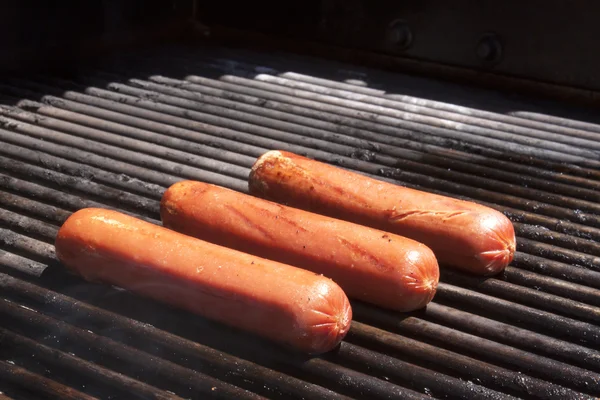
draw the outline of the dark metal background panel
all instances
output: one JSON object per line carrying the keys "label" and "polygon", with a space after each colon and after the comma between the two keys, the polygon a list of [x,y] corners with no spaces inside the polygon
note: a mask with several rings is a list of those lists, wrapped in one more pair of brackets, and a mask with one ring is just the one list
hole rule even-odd
{"label": "dark metal background panel", "polygon": [[258,7],[245,6],[242,13],[237,13],[233,2],[200,2],[200,18],[208,24],[215,24],[324,43],[334,44],[347,49],[358,48],[408,58],[484,71],[600,91],[600,79],[596,73],[600,66],[600,54],[597,50],[596,40],[600,35],[600,26],[596,23],[600,10],[600,3],[591,0],[574,2],[559,0],[506,1],[488,0],[461,0],[455,1],[433,0],[378,1],[356,0],[324,0],[295,6],[275,1],[260,2]]}
{"label": "dark metal background panel", "polygon": [[73,64],[89,58],[100,57],[107,51],[127,47],[133,41],[137,43],[157,42],[177,30],[173,25],[173,21],[188,21],[192,15],[192,0],[91,0],[87,1],[67,0],[50,0],[41,2],[33,0],[12,0],[0,2],[0,70],[13,70],[17,69],[37,70],[51,68],[73,69]]}

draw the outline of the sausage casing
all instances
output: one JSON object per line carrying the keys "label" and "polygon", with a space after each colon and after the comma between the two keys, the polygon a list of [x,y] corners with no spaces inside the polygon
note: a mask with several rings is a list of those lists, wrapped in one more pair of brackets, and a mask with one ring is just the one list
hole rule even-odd
{"label": "sausage casing", "polygon": [[433,252],[423,244],[394,234],[285,206],[214,185],[184,180],[173,185],[164,193],[161,205],[161,218],[166,227],[207,241],[323,274],[331,278],[342,287],[349,297],[399,311],[411,311],[425,306],[434,296],[439,278],[439,269]]}
{"label": "sausage casing", "polygon": [[295,207],[354,222],[408,237],[423,243],[433,250],[439,263],[481,275],[491,275],[502,271],[513,259],[515,248],[515,235],[512,223],[500,212],[478,204],[415,190],[384,182],[284,151],[269,151],[262,156],[254,163],[249,180],[249,187],[252,194]]}
{"label": "sausage casing", "polygon": [[309,353],[321,353],[331,350],[342,340],[350,326],[352,313],[348,298],[339,286],[330,279],[308,271],[202,241],[115,211],[91,208],[78,211],[71,215],[59,230],[55,243],[57,256],[68,268],[88,280],[111,284],[256,334]]}

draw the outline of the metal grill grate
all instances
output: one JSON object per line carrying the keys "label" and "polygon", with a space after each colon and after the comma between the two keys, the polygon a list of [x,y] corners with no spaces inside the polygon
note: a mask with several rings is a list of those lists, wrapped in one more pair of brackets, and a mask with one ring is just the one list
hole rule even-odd
{"label": "metal grill grate", "polygon": [[[0,82],[0,261],[0,388],[6,398],[24,398],[224,398],[425,398],[585,398],[600,394],[600,140],[600,125],[574,118],[553,117],[531,102],[438,82],[368,70],[286,54],[266,54],[237,50],[172,46],[118,57],[94,68],[65,76],[9,77]],[[500,210],[514,220],[519,248],[513,264],[500,276],[485,280],[445,270],[435,300],[422,312],[397,314],[354,302],[355,324],[337,352],[310,359],[278,349],[260,340],[117,289],[91,284],[63,273],[51,246],[59,226],[76,209],[92,206],[115,208],[158,224],[158,202],[167,186],[183,178],[201,180],[246,192],[246,179],[254,159],[268,149],[288,150],[406,186],[480,202]],[[444,102],[429,99],[444,96]]]}

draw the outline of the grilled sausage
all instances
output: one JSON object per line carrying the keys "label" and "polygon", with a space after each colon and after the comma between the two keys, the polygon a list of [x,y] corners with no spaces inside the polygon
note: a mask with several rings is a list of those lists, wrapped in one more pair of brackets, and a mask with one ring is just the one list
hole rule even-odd
{"label": "grilled sausage", "polygon": [[515,235],[512,223],[500,212],[478,204],[415,190],[384,182],[287,152],[279,151],[270,151],[261,156],[254,164],[249,179],[250,192],[261,197],[307,210],[369,226],[411,238],[425,244],[433,250],[440,264],[445,264],[480,275],[491,275],[502,271],[512,260],[515,249]]}
{"label": "grilled sausage", "polygon": [[67,267],[88,280],[112,284],[240,329],[248,331],[306,352],[316,354],[332,350],[342,339],[350,327],[352,312],[348,299],[342,289],[330,279],[305,270],[254,256],[199,240],[114,211],[99,209],[83,209],[71,215],[59,230],[55,243],[57,256]]}
{"label": "grilled sausage", "polygon": [[331,278],[342,287],[348,296],[398,311],[411,311],[425,306],[434,296],[439,278],[439,269],[433,252],[423,244],[397,235],[281,205],[224,188],[200,182],[185,181],[174,184],[166,191],[161,201],[161,217],[164,225],[179,232],[221,245],[320,273]]}

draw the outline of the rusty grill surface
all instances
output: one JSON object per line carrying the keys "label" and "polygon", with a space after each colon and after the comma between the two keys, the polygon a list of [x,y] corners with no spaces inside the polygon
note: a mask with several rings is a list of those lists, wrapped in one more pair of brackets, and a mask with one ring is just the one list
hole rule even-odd
{"label": "rusty grill surface", "polygon": [[[600,395],[600,125],[583,117],[558,117],[544,104],[448,84],[289,55],[181,46],[123,55],[96,67],[66,74],[6,78],[0,82],[0,356],[0,398],[219,398],[341,399],[348,398],[586,398]],[[514,261],[501,276],[484,279],[444,270],[437,295],[426,310],[401,315],[354,302],[355,323],[339,350],[319,358],[308,358],[287,352],[253,337],[114,288],[87,283],[63,272],[54,255],[53,243],[58,227],[75,209],[92,206],[114,208],[159,224],[159,200],[166,187],[181,179],[195,179],[247,192],[246,179],[254,159],[269,149],[288,150],[406,186],[480,202],[504,212],[515,224],[519,248]]]}

